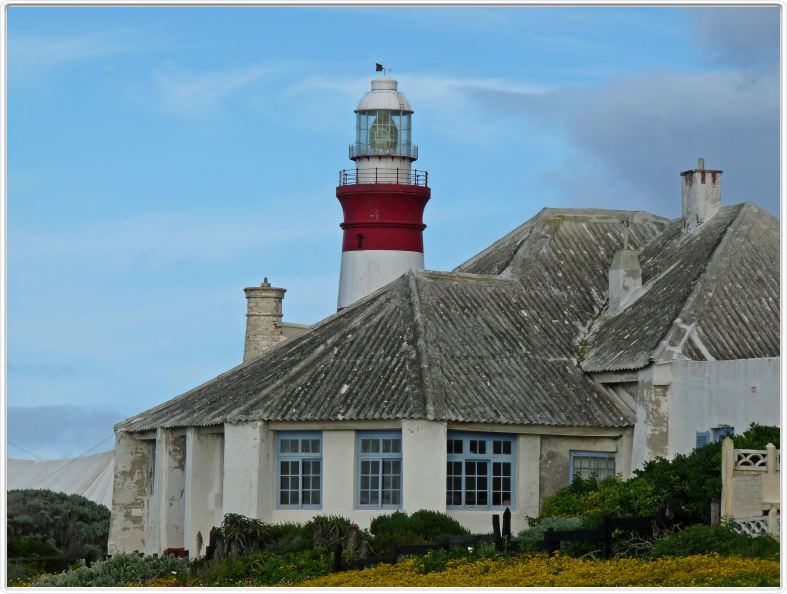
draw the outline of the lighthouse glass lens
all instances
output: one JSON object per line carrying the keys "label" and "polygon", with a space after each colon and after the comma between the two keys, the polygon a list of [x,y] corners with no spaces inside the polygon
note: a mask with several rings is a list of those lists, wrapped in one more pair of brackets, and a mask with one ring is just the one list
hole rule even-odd
{"label": "lighthouse glass lens", "polygon": [[389,110],[378,110],[376,116],[369,129],[369,142],[372,152],[379,154],[389,154],[394,152],[398,145],[399,134],[393,119]]}

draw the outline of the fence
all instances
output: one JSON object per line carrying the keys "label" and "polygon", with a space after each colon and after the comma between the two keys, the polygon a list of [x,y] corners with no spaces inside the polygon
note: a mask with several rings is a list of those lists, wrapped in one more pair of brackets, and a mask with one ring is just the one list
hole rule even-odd
{"label": "fence", "polygon": [[721,514],[734,519],[741,527],[741,531],[753,535],[768,533],[779,539],[780,531],[780,451],[769,443],[764,450],[735,449],[731,438],[727,437],[722,444],[722,481]]}
{"label": "fence", "polygon": [[547,530],[544,536],[544,543],[545,549],[550,555],[560,551],[561,542],[574,541],[600,541],[602,545],[602,556],[606,559],[610,558],[612,551],[612,534],[617,530],[630,530],[640,533],[645,530],[652,530],[655,519],[651,517],[634,517],[632,518],[603,518],[600,527],[596,529],[574,530],[557,531],[551,528]]}

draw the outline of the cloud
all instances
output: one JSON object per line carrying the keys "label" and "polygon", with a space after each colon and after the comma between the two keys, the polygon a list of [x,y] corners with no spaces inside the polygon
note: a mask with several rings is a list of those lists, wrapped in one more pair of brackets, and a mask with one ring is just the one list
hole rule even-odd
{"label": "cloud", "polygon": [[100,33],[61,35],[25,34],[9,34],[8,45],[8,63],[10,72],[16,75],[28,75],[39,72],[43,69],[49,69],[74,63],[122,54],[151,51],[167,47],[161,40],[153,39],[147,34],[128,30],[119,30]]}
{"label": "cloud", "polygon": [[[576,153],[573,165],[555,174],[553,180],[567,182],[563,187],[574,193],[580,190],[576,183],[582,181],[585,193],[621,207],[630,204],[633,196],[641,207],[675,216],[679,203],[678,172],[694,166],[697,157],[704,157],[708,166],[725,170],[723,200],[726,204],[748,200],[755,201],[775,214],[779,211],[779,87],[777,75],[755,78],[737,73],[707,73],[695,74],[654,73],[628,78],[595,90],[563,93],[550,108],[541,111],[541,117],[562,119],[573,141]],[[593,168],[598,168],[596,184],[592,182]],[[576,168],[577,160],[586,166]],[[616,196],[610,192],[624,192]]]}
{"label": "cloud", "polygon": [[[678,172],[694,166],[698,157],[706,158],[706,165],[725,170],[721,200],[727,204],[752,200],[773,213],[779,214],[779,80],[777,68],[762,68],[762,63],[749,61],[745,68],[683,73],[657,69],[646,73],[609,80],[597,86],[562,87],[543,93],[523,92],[511,85],[457,86],[490,114],[506,113],[511,119],[530,120],[568,138],[569,155],[561,168],[543,173],[542,180],[559,191],[562,206],[604,204],[611,208],[639,208],[670,216],[678,216],[680,206]],[[761,15],[754,18],[745,10],[741,15],[741,30],[725,37],[721,33],[731,27],[735,15],[722,8],[717,12],[695,11],[704,17],[704,27],[713,28],[710,22],[713,18],[721,23],[711,36],[705,29],[696,34],[719,52],[710,55],[741,62],[779,46],[767,32],[770,22]],[[753,41],[759,30],[764,40]]]}
{"label": "cloud", "polygon": [[[472,97],[486,93],[497,95],[510,94],[522,97],[545,95],[551,88],[547,86],[496,78],[465,78],[405,73],[396,73],[399,89],[406,89],[405,96],[418,97],[419,126],[429,127],[442,134],[465,143],[482,144],[499,140],[509,128],[510,122],[502,119],[490,120],[488,116],[483,118],[470,116],[469,110],[478,108]],[[302,103],[298,112],[305,125],[313,126],[315,121],[321,121],[327,112],[336,114],[335,123],[345,126],[345,114],[347,104],[353,105],[369,88],[369,78],[339,79],[316,76],[300,81],[287,89],[283,95],[299,98]],[[333,107],[325,104],[330,100]]]}
{"label": "cloud", "polygon": [[715,7],[693,9],[691,13],[694,26],[695,43],[706,53],[712,62],[722,64],[729,64],[747,69],[761,65],[779,65],[779,55],[780,8],[776,7]]}
{"label": "cloud", "polygon": [[262,66],[257,65],[232,69],[194,72],[174,67],[154,71],[152,77],[158,93],[163,102],[164,109],[186,115],[202,113],[215,108],[224,100],[271,74],[275,70]]}
{"label": "cloud", "polygon": [[97,453],[110,450],[114,447],[113,434],[113,425],[130,415],[120,410],[104,409],[67,405],[60,406],[8,407],[7,418],[9,448],[8,455],[12,458],[33,458],[23,450],[29,451],[41,458],[55,459],[78,456],[100,443],[91,453]]}

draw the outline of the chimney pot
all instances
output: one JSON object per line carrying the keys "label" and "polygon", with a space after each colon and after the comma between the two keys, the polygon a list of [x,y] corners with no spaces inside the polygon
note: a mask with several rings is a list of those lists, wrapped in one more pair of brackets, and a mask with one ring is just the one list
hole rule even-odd
{"label": "chimney pot", "polygon": [[681,172],[682,180],[682,208],[683,232],[691,232],[708,220],[717,212],[720,207],[721,178],[722,170],[706,170],[704,166],[704,158],[698,158],[697,169]]}
{"label": "chimney pot", "polygon": [[271,287],[266,276],[261,287],[251,287],[244,289],[247,300],[247,320],[244,347],[244,363],[257,358],[269,349],[285,339],[282,329],[282,302],[286,289]]}

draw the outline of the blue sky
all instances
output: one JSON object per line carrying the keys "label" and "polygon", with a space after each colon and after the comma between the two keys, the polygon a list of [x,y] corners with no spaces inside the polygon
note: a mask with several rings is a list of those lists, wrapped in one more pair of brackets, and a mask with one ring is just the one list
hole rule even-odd
{"label": "blue sky", "polygon": [[413,136],[422,156],[414,166],[428,170],[433,197],[426,209],[425,254],[427,268],[445,270],[455,267],[546,206],[640,209],[675,218],[680,210],[679,174],[704,156],[708,167],[724,169],[722,202],[752,201],[779,216],[779,14],[777,8],[519,8],[57,8],[13,7],[8,9],[8,127],[7,264],[9,456],[28,457],[17,445],[45,458],[77,455],[112,435],[112,424],[202,383],[241,361],[245,318],[244,287],[259,284],[263,276],[286,289],[285,320],[311,324],[335,311],[340,255],[340,208],[334,194],[339,170],[351,167],[346,148],[354,138],[354,107],[369,85],[375,61],[388,65],[414,109]]}

